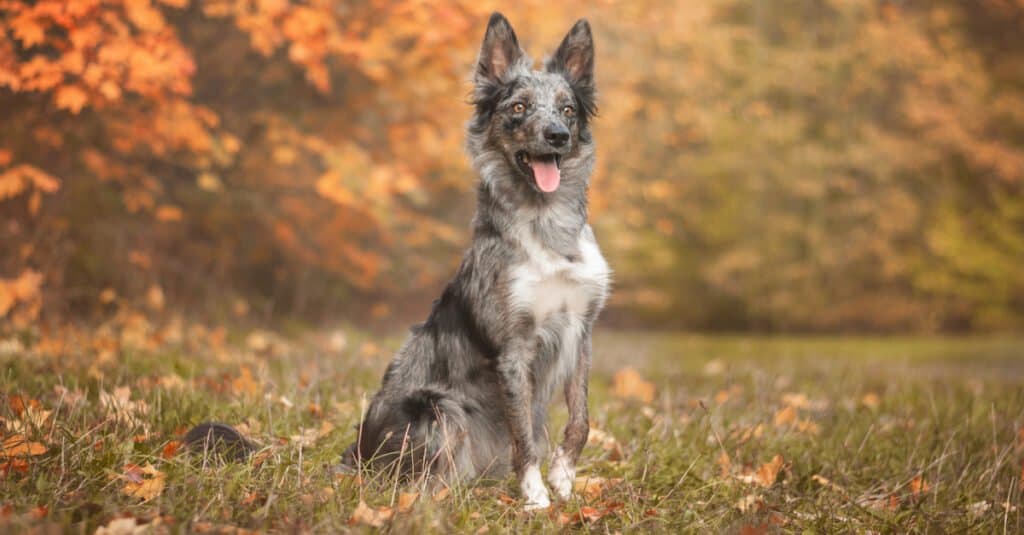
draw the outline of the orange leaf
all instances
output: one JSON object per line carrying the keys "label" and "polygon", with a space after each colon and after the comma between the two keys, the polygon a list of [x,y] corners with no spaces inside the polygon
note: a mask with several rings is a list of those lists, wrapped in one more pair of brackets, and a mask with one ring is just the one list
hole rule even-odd
{"label": "orange leaf", "polygon": [[37,442],[30,442],[24,435],[16,434],[6,438],[0,446],[0,457],[6,458],[13,457],[21,457],[42,455],[48,451],[44,444]]}
{"label": "orange leaf", "polygon": [[919,475],[910,481],[909,486],[912,493],[915,497],[928,492],[930,490],[930,486],[924,478]]}
{"label": "orange leaf", "polygon": [[595,499],[600,498],[604,491],[622,483],[623,478],[614,478],[608,479],[596,476],[580,476],[575,479],[574,484],[574,491],[591,499]]}
{"label": "orange leaf", "polygon": [[179,450],[182,444],[182,442],[178,440],[172,440],[165,445],[161,453],[161,457],[165,459],[169,459],[175,456]]}
{"label": "orange leaf", "polygon": [[379,507],[375,509],[370,507],[361,499],[359,503],[353,512],[348,522],[349,525],[367,525],[373,527],[383,527],[392,517],[395,513],[391,508],[384,506]]}
{"label": "orange leaf", "polygon": [[613,377],[612,394],[620,398],[627,399],[631,398],[639,400],[645,403],[650,403],[654,400],[655,394],[655,387],[653,383],[645,381],[638,371],[630,367],[619,370]]}
{"label": "orange leaf", "polygon": [[755,484],[764,487],[770,487],[776,482],[777,476],[784,464],[784,458],[780,455],[775,455],[772,460],[762,465],[755,471],[748,471],[741,475],[737,476],[740,480],[751,484]]}
{"label": "orange leaf", "polygon": [[259,385],[253,378],[251,370],[244,366],[240,371],[240,376],[231,381],[231,389],[234,394],[239,395],[254,396],[259,393],[260,389]]}
{"label": "orange leaf", "polygon": [[78,114],[84,107],[88,100],[88,96],[84,90],[77,86],[68,85],[60,87],[56,92],[55,97],[55,102],[58,109],[66,109],[70,111],[74,114]]}
{"label": "orange leaf", "polygon": [[419,492],[403,492],[399,494],[398,505],[398,511],[403,513],[408,512],[412,509],[413,504],[415,503],[419,496]]}
{"label": "orange leaf", "polygon": [[27,474],[29,467],[28,461],[24,459],[13,459],[0,464],[0,473],[2,473],[3,477],[8,477],[11,472],[22,474]]}
{"label": "orange leaf", "polygon": [[123,494],[146,501],[150,500],[160,495],[163,491],[165,486],[166,474],[158,470],[148,463],[142,467],[130,464],[125,466],[126,471],[122,478],[127,481],[122,489]]}
{"label": "orange leaf", "polygon": [[774,425],[778,427],[784,426],[790,424],[796,420],[796,410],[792,405],[788,405],[777,412],[774,417]]}

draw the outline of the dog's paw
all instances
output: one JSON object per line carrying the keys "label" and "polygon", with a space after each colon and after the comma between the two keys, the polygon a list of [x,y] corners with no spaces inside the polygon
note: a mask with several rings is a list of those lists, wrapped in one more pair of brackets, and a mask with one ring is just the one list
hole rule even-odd
{"label": "dog's paw", "polygon": [[556,495],[562,500],[567,500],[570,498],[575,478],[575,469],[570,462],[568,457],[564,452],[560,446],[553,455],[548,475],[548,481]]}
{"label": "dog's paw", "polygon": [[544,484],[538,466],[530,466],[525,472],[521,482],[521,489],[525,502],[524,509],[528,511],[544,509],[550,506],[550,501],[547,490]]}

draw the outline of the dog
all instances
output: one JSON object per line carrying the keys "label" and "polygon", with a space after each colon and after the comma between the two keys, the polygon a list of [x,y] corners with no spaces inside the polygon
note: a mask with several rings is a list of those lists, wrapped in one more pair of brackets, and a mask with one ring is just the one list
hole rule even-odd
{"label": "dog", "polygon": [[551,499],[539,472],[548,441],[546,426],[548,404],[556,388],[563,387],[569,415],[563,439],[551,457],[547,479],[559,499],[570,498],[576,465],[589,433],[587,394],[594,324],[608,297],[611,273],[588,223],[588,186],[596,159],[590,126],[596,114],[593,37],[588,21],[578,20],[539,71],[521,48],[513,28],[504,16],[496,12],[489,20],[473,76],[472,102],[476,110],[467,127],[467,149],[479,178],[471,244],[456,273],[434,305],[426,321],[412,328],[410,336],[388,365],[379,391],[373,396],[359,425],[357,439],[343,455],[343,466],[393,470],[404,478],[429,476],[447,483],[502,476],[510,470],[517,476],[526,509],[548,508]]}

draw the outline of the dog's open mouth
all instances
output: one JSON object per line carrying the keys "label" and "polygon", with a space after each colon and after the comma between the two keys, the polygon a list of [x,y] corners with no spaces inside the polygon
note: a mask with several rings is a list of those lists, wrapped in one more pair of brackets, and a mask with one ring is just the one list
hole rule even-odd
{"label": "dog's open mouth", "polygon": [[531,155],[525,151],[519,151],[516,155],[515,159],[521,170],[527,175],[532,176],[537,186],[542,192],[549,193],[554,191],[558,188],[560,181],[560,167],[561,159],[560,155],[554,154]]}

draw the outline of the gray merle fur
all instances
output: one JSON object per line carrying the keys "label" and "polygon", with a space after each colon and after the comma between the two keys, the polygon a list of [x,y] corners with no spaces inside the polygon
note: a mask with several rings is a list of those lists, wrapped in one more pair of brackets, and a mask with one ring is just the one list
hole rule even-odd
{"label": "gray merle fur", "polygon": [[[542,70],[534,70],[506,18],[496,13],[490,19],[475,71],[473,98],[475,113],[468,126],[467,150],[480,177],[471,243],[457,272],[434,305],[426,321],[412,329],[410,337],[393,358],[359,426],[357,439],[342,456],[345,465],[396,471],[404,477],[435,476],[449,483],[484,476],[499,476],[513,469],[522,480],[528,467],[538,466],[548,440],[545,426],[548,403],[555,389],[562,385],[571,416],[561,448],[574,465],[587,438],[586,383],[590,365],[590,332],[607,296],[608,272],[587,222],[587,192],[594,163],[594,146],[589,127],[596,112],[592,36],[586,20],[577,22]],[[547,194],[538,188],[527,159],[558,162],[562,179],[556,190]]]}

